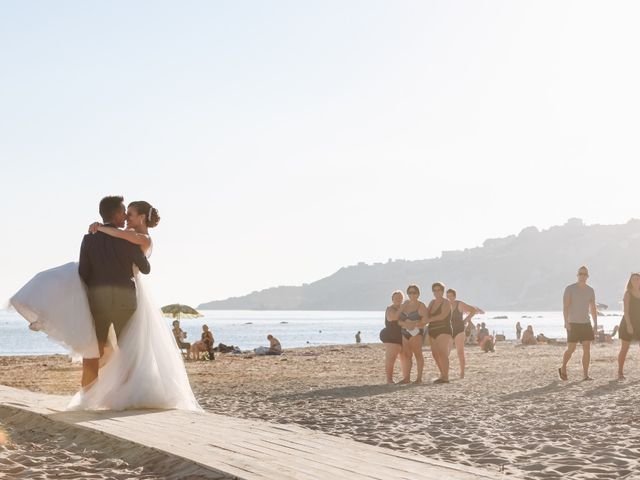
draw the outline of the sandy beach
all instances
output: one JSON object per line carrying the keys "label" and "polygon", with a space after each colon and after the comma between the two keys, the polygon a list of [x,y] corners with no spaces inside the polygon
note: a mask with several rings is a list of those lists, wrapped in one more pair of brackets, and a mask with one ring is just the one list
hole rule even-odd
{"label": "sandy beach", "polygon": [[129,442],[114,439],[93,431],[69,427],[37,415],[26,413],[20,413],[8,408],[0,407],[0,478],[32,480],[57,478],[62,479],[102,479],[125,480],[132,478],[146,480],[182,479],[197,480],[210,478],[209,472],[189,461],[179,461],[175,457]]}
{"label": "sandy beach", "polygon": [[[382,345],[341,346],[288,350],[282,357],[262,357],[219,355],[214,362],[187,362],[187,368],[196,396],[205,409],[216,413],[279,423],[291,423],[372,444],[534,479],[574,478],[579,479],[640,478],[636,472],[640,466],[640,433],[638,348],[631,349],[627,362],[627,381],[616,381],[618,342],[592,348],[592,382],[581,382],[580,347],[569,366],[569,382],[560,382],[556,370],[564,347],[544,345],[525,347],[500,342],[495,353],[484,354],[476,348],[467,349],[467,377],[447,385],[384,386]],[[63,356],[41,357],[0,357],[0,384],[54,394],[72,394],[79,383],[80,367]],[[19,464],[27,470],[38,454],[24,445],[51,445],[52,438],[32,438],[33,430],[14,422],[6,427],[20,454],[11,460],[13,469]],[[75,453],[81,456],[66,463],[88,462],[89,470],[97,474],[102,469],[101,458]],[[127,469],[141,468],[148,478],[155,478],[153,471],[135,464],[122,466],[124,473],[111,473],[112,478],[126,478]],[[435,368],[426,348],[426,378],[435,377]],[[12,450],[10,441],[2,447],[3,469]],[[452,353],[452,370],[457,373],[457,361]]]}

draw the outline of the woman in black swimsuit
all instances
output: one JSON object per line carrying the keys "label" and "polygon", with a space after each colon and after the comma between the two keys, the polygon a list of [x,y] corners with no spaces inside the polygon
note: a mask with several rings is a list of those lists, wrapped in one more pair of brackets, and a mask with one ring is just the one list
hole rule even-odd
{"label": "woman in black swimsuit", "polygon": [[[465,355],[464,351],[465,335],[465,328],[476,313],[486,313],[477,307],[471,306],[462,301],[456,300],[457,292],[451,288],[447,290],[447,299],[450,301],[452,309],[452,315],[451,319],[453,343],[454,344],[458,355],[460,371],[460,379],[464,378],[465,370]],[[450,353],[452,345],[450,343],[449,351]],[[464,314],[468,315],[463,318]]]}
{"label": "woman in black swimsuit", "polygon": [[427,310],[425,305],[418,300],[420,292],[418,285],[409,285],[407,292],[409,299],[401,307],[399,324],[401,328],[403,345],[402,350],[405,357],[405,362],[401,384],[406,384],[410,382],[410,374],[413,357],[416,357],[417,371],[417,377],[414,383],[422,383],[422,379],[424,366],[424,357],[422,351],[422,344],[427,317]]}
{"label": "woman in black swimsuit", "polygon": [[452,315],[451,305],[448,299],[444,297],[445,287],[443,283],[437,282],[432,285],[432,291],[435,298],[430,303],[428,309],[428,334],[431,339],[431,347],[432,355],[440,372],[440,377],[433,382],[435,383],[449,383],[449,347],[452,340],[451,313]]}
{"label": "woman in black swimsuit", "polygon": [[402,292],[398,290],[391,294],[392,304],[387,307],[385,314],[385,328],[380,331],[380,339],[383,343],[385,348],[385,368],[387,384],[393,384],[393,376],[396,359],[400,356],[403,378],[407,377],[405,370],[405,357],[402,352],[402,337],[401,328],[398,323],[400,316],[400,310],[405,297]]}
{"label": "woman in black swimsuit", "polygon": [[618,379],[623,381],[625,377],[623,373],[626,357],[632,341],[640,341],[640,274],[634,272],[629,279],[623,301],[624,305],[624,314],[619,327],[618,334],[621,341],[621,346],[618,358],[618,363],[619,367],[618,374]]}

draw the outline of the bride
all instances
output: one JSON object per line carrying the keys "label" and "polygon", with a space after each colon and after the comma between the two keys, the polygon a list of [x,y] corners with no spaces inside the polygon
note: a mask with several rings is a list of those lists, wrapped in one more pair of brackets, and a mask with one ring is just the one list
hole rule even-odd
{"label": "bride", "polygon": [[[101,366],[97,380],[76,393],[67,408],[73,410],[120,410],[138,408],[170,408],[201,411],[192,392],[181,355],[172,334],[159,309],[152,300],[146,281],[134,267],[137,297],[137,309],[121,332],[116,344],[114,335],[109,336],[112,349],[101,360]],[[70,263],[38,274],[11,299],[12,304],[30,323],[30,329],[44,331],[51,338],[63,344],[74,354],[89,358],[97,357],[97,340],[84,286],[78,274],[78,263]],[[138,245],[148,258],[151,254],[153,244],[148,229],[156,226],[160,219],[158,211],[145,201],[137,201],[129,204],[127,211],[127,229],[123,230],[94,223],[90,228],[91,234],[97,231]]]}

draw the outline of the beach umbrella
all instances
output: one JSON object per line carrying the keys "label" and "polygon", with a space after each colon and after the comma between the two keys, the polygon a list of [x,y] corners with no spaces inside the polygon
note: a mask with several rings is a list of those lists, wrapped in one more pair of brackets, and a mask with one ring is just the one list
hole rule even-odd
{"label": "beach umbrella", "polygon": [[193,308],[187,305],[179,304],[171,304],[162,307],[161,309],[164,315],[178,319],[180,319],[182,316],[190,318],[197,317],[202,317],[203,315]]}

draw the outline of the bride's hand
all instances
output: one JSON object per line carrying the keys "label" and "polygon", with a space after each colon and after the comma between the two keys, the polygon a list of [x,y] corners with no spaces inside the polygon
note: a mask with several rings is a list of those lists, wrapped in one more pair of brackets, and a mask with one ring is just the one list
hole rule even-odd
{"label": "bride's hand", "polygon": [[88,232],[92,234],[95,234],[98,230],[99,227],[103,225],[102,224],[98,222],[93,222],[89,227]]}

